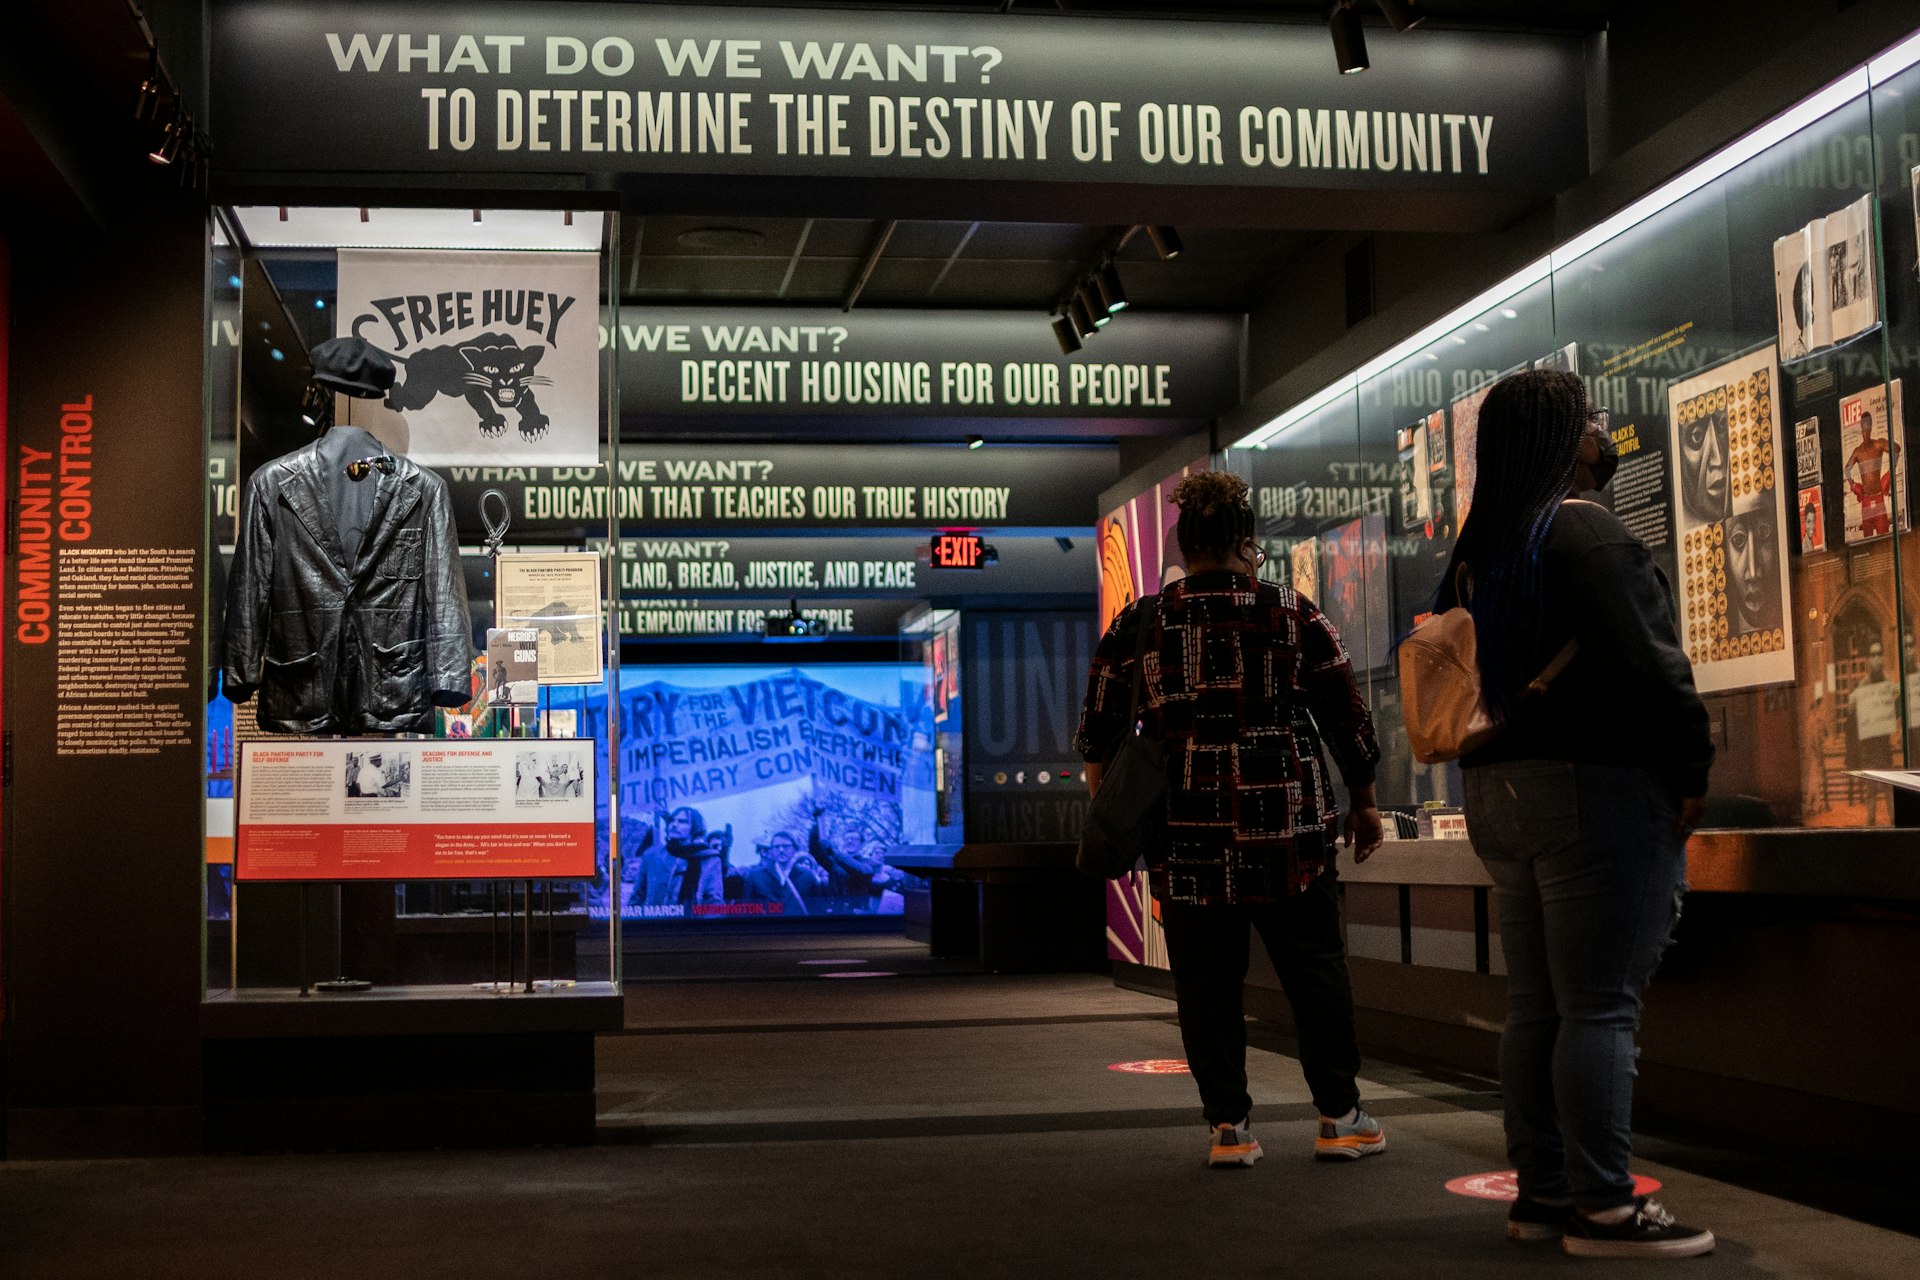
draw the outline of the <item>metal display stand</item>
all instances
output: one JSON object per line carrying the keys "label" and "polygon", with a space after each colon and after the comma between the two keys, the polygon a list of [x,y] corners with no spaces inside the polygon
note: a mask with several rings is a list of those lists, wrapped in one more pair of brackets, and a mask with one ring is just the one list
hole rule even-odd
{"label": "metal display stand", "polygon": [[335,967],[338,974],[335,978],[313,984],[313,990],[323,994],[353,994],[370,990],[374,984],[370,981],[351,977],[346,974],[344,958],[344,919],[342,889],[341,884],[335,883],[333,887],[333,896],[335,935]]}
{"label": "metal display stand", "polygon": [[317,982],[311,981],[308,947],[308,932],[310,912],[310,884],[304,881],[300,885],[297,931],[297,968],[300,997],[308,997],[316,992],[323,994],[354,994],[370,990],[374,985],[371,981],[347,976],[344,958],[344,921],[341,885],[333,884],[334,929],[335,937],[334,967],[338,977]]}
{"label": "metal display stand", "polygon": [[[535,880],[518,881],[506,880],[506,906],[503,918],[500,901],[501,880],[489,881],[489,905],[490,979],[474,984],[475,988],[500,994],[527,994],[573,987],[575,982],[555,977],[553,936],[554,932],[553,880],[545,880],[546,978],[537,980],[534,975]],[[498,582],[498,558],[511,524],[511,508],[503,492],[490,488],[479,497],[480,515],[485,531],[485,550],[494,563],[494,581]],[[509,717],[507,736],[511,738],[522,736],[521,706],[509,702],[505,709]],[[500,943],[503,931],[506,943],[503,957]],[[520,938],[516,956],[516,922]],[[500,708],[493,708],[487,714],[496,714]],[[497,505],[498,519],[491,513]]]}
{"label": "metal display stand", "polygon": [[[563,990],[576,986],[576,980],[558,978],[555,969],[554,937],[556,929],[553,880],[506,881],[506,905],[503,913],[500,903],[500,881],[490,882],[490,980],[473,984],[476,989],[504,995]],[[535,977],[535,950],[536,884],[541,885],[544,900],[540,912],[544,919],[543,937],[545,954],[544,977]],[[503,970],[500,941],[503,931],[506,941]]]}

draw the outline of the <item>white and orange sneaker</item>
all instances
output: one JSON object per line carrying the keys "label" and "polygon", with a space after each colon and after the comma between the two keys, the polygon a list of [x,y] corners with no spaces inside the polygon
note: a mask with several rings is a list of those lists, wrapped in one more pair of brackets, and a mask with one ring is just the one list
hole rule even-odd
{"label": "white and orange sneaker", "polygon": [[1225,1124],[1213,1126],[1211,1131],[1208,1165],[1215,1168],[1250,1167],[1260,1159],[1263,1153],[1260,1144],[1251,1133],[1249,1121],[1244,1120],[1237,1125]]}
{"label": "white and orange sneaker", "polygon": [[1351,1121],[1320,1117],[1318,1134],[1315,1141],[1315,1158],[1319,1160],[1358,1159],[1384,1151],[1386,1142],[1381,1125],[1361,1107],[1356,1106]]}

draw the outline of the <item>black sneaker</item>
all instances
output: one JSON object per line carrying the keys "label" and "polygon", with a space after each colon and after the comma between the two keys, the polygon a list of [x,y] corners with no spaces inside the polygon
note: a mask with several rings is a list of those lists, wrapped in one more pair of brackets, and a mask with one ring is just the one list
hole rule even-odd
{"label": "black sneaker", "polygon": [[1561,1244],[1569,1255],[1598,1258],[1689,1257],[1712,1252],[1717,1241],[1711,1231],[1679,1225],[1660,1204],[1644,1196],[1635,1200],[1635,1211],[1620,1223],[1599,1223],[1578,1212],[1570,1215]]}
{"label": "black sneaker", "polygon": [[1532,1242],[1561,1238],[1573,1213],[1571,1204],[1550,1205],[1521,1196],[1515,1200],[1507,1220],[1507,1237],[1513,1241]]}

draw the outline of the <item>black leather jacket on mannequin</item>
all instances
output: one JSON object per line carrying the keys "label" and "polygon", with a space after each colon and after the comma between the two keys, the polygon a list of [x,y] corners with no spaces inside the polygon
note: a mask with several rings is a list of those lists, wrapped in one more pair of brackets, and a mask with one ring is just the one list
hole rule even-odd
{"label": "black leather jacket on mannequin", "polygon": [[[470,695],[470,621],[454,523],[445,482],[356,427],[335,427],[315,442],[261,467],[249,481],[227,599],[225,689],[236,703],[258,693],[258,721],[269,731],[312,734],[432,733],[434,706],[462,706]],[[360,480],[349,478],[348,463],[378,457],[391,471],[364,465]]]}

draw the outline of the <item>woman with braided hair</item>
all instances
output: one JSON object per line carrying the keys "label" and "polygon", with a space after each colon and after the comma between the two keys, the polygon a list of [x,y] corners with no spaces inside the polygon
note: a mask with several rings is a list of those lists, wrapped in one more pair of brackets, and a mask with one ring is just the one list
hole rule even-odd
{"label": "woman with braided hair", "polygon": [[[1629,1171],[1631,1098],[1641,994],[1676,923],[1684,884],[1686,836],[1700,821],[1713,750],[1707,717],[1675,632],[1669,589],[1646,548],[1609,510],[1574,495],[1606,487],[1617,459],[1604,411],[1590,412],[1584,384],[1569,372],[1529,370],[1493,385],[1480,409],[1476,487],[1437,608],[1464,602],[1474,618],[1483,700],[1502,729],[1489,745],[1464,757],[1466,808],[1473,845],[1497,886],[1510,1006],[1499,1052],[1507,1141],[1520,1185],[1506,1228],[1512,1240],[1562,1240],[1566,1253],[1601,1257],[1692,1256],[1714,1248],[1712,1232],[1677,1225],[1660,1205],[1636,1193]],[[1573,657],[1543,687],[1540,679],[1569,648]]]}
{"label": "woman with braided hair", "polygon": [[[1246,482],[1228,472],[1204,472],[1186,477],[1170,500],[1181,508],[1176,531],[1188,574],[1122,612],[1097,647],[1076,746],[1088,762],[1089,785],[1097,791],[1101,769],[1130,731],[1134,666],[1141,667],[1143,731],[1165,740],[1167,755],[1167,851],[1148,871],[1165,933],[1183,1042],[1210,1130],[1210,1166],[1251,1166],[1263,1153],[1250,1131],[1242,995],[1253,929],[1259,931],[1293,1009],[1302,1067],[1320,1116],[1314,1154],[1321,1159],[1356,1159],[1385,1149],[1382,1127],[1361,1108],[1356,1079],[1360,1063],[1333,862],[1333,836],[1342,828],[1357,861],[1367,858],[1383,839],[1373,780],[1379,755],[1370,715],[1336,631],[1314,604],[1287,587],[1259,581],[1260,552]],[[1351,801],[1343,825],[1320,746],[1323,740],[1340,766]]]}

